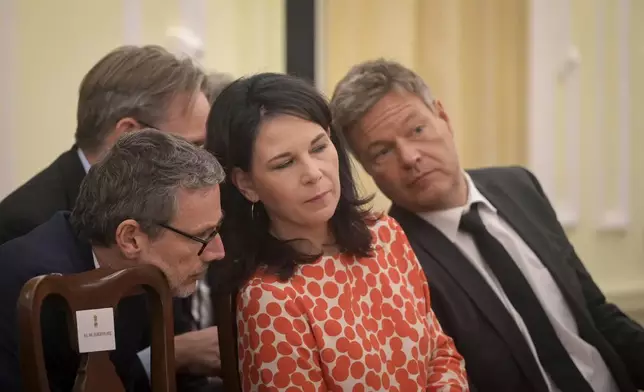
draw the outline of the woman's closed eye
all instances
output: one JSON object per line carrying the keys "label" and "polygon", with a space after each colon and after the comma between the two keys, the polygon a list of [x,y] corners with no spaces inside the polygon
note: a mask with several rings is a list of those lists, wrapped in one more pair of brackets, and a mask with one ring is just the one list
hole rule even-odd
{"label": "woman's closed eye", "polygon": [[[275,170],[279,170],[284,169],[292,165],[295,161],[295,159],[291,158],[290,158],[279,163],[272,168]],[[318,154],[324,152],[328,147],[329,143],[323,143],[312,147],[311,152],[311,154]]]}
{"label": "woman's closed eye", "polygon": [[327,149],[328,145],[328,143],[324,143],[317,145],[312,148],[312,152],[314,153],[318,153],[322,152]]}
{"label": "woman's closed eye", "polygon": [[272,168],[275,170],[279,170],[284,169],[291,165],[293,163],[293,159],[289,159],[279,163]]}

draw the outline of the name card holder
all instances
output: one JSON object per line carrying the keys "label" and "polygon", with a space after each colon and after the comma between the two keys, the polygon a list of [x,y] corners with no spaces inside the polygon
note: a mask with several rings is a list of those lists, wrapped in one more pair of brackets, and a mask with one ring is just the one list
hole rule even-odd
{"label": "name card holder", "polygon": [[79,353],[84,353],[115,350],[116,347],[115,340],[114,315],[113,308],[102,308],[98,309],[92,309],[76,311],[76,320],[77,328]]}

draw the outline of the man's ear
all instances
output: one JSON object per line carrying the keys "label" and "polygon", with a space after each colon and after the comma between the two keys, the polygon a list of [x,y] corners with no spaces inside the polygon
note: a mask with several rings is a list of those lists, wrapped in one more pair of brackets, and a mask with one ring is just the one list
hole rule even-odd
{"label": "man's ear", "polygon": [[138,222],[132,219],[128,219],[121,222],[116,229],[115,237],[116,243],[124,257],[128,259],[137,259],[145,250],[149,245],[149,236],[143,232]]}
{"label": "man's ear", "polygon": [[137,121],[131,117],[126,117],[119,120],[115,125],[113,131],[109,133],[105,140],[105,148],[107,149],[114,145],[116,142],[124,133],[144,128],[144,126]]}
{"label": "man's ear", "polygon": [[133,118],[131,117],[126,117],[119,120],[116,124],[114,128],[116,132],[114,132],[118,139],[123,133],[145,128],[145,127]]}
{"label": "man's ear", "polygon": [[439,117],[440,118],[447,122],[450,122],[449,117],[446,112],[440,100],[436,99],[435,101],[434,99],[434,108],[435,106],[436,113]]}
{"label": "man's ear", "polygon": [[440,100],[435,100],[434,103],[435,110],[438,117],[444,121],[445,121],[448,126],[449,131],[453,133],[451,124],[450,119],[442,104]]}
{"label": "man's ear", "polygon": [[118,121],[110,133],[108,133],[99,149],[95,151],[83,151],[90,164],[92,165],[99,161],[124,133],[143,128],[143,125],[138,122],[133,118],[129,117],[125,117]]}
{"label": "man's ear", "polygon": [[255,189],[250,173],[248,173],[239,168],[236,167],[232,169],[231,176],[231,180],[234,185],[240,192],[244,197],[252,203],[259,202],[259,197]]}

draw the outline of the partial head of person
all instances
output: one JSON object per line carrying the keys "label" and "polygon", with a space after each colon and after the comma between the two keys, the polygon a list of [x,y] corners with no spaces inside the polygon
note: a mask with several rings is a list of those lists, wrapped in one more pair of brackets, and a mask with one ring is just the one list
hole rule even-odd
{"label": "partial head of person", "polygon": [[125,46],[117,48],[98,61],[85,76],[80,84],[77,114],[76,144],[93,164],[125,132],[145,128],[154,128],[164,132],[179,135],[198,145],[202,145],[205,138],[205,126],[210,106],[205,93],[209,91],[205,74],[197,64],[189,58],[178,57],[159,46],[149,45],[147,46]]}
{"label": "partial head of person", "polygon": [[429,88],[418,74],[396,62],[379,59],[362,63],[353,67],[336,86],[331,103],[336,127],[346,138],[352,151],[365,169],[373,178],[380,190],[396,204],[413,212],[425,212],[450,208],[464,204],[467,196],[467,188],[459,161],[452,128],[449,117],[441,102],[433,98]]}
{"label": "partial head of person", "polygon": [[216,99],[223,90],[234,81],[233,76],[227,73],[214,71],[207,74],[207,98],[211,105]]}
{"label": "partial head of person", "polygon": [[98,163],[92,166],[82,183],[70,221],[77,234],[91,243],[100,265],[117,269],[143,263],[156,265],[165,273],[172,288],[178,296],[190,295],[210,262],[224,257],[224,249],[218,231],[223,215],[220,203],[220,184],[224,179],[224,170],[213,155],[182,138],[151,129],[125,133]]}
{"label": "partial head of person", "polygon": [[222,204],[227,213],[222,233],[228,254],[236,262],[241,282],[250,277],[260,268],[277,274],[284,279],[290,278],[298,264],[314,261],[328,248],[357,255],[366,255],[370,253],[371,237],[365,221],[368,211],[362,207],[367,202],[359,198],[352,176],[349,156],[344,149],[344,141],[332,130],[330,110],[326,101],[314,87],[302,79],[282,74],[264,73],[235,81],[222,92],[216,100],[209,115],[206,149],[214,154],[224,166],[227,179],[222,188]]}

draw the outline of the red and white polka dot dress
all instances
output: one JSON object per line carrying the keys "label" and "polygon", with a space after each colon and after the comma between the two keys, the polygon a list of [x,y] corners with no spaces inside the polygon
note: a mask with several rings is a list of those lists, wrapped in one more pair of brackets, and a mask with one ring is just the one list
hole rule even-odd
{"label": "red and white polka dot dress", "polygon": [[374,241],[374,257],[358,259],[343,255],[321,257],[316,263],[302,266],[288,282],[280,282],[273,276],[259,275],[250,280],[239,293],[237,314],[240,369],[244,391],[451,391],[469,391],[463,360],[451,340],[442,330],[431,309],[428,285],[423,272],[401,228],[392,218],[384,217],[372,226]]}

